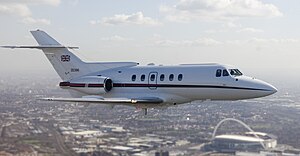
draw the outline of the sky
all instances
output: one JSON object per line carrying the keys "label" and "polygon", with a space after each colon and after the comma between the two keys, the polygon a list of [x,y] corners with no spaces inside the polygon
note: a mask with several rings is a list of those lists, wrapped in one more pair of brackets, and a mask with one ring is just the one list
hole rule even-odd
{"label": "sky", "polygon": [[[85,61],[136,61],[143,65],[150,63],[169,65],[173,65],[185,63],[216,63],[227,64],[235,66],[248,75],[258,75],[267,76],[271,79],[280,72],[281,78],[290,75],[300,76],[300,19],[300,0],[294,0],[171,0],[90,0],[86,1],[80,0],[0,0],[0,45],[37,45],[29,31],[37,29],[44,30],[62,44],[68,46],[80,46],[79,50],[73,52]],[[55,73],[51,65],[41,51],[35,50],[18,50],[0,49],[0,74],[27,72],[33,71]]]}

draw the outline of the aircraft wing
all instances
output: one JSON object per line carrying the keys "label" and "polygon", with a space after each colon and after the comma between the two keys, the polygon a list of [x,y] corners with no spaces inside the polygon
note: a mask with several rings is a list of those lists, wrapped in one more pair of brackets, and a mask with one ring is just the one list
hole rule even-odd
{"label": "aircraft wing", "polygon": [[112,104],[158,104],[163,103],[163,100],[159,98],[155,97],[146,97],[142,98],[131,98],[133,99],[127,98],[43,98],[39,100],[48,101],[52,101],[69,102],[76,102],[91,103],[95,103]]}

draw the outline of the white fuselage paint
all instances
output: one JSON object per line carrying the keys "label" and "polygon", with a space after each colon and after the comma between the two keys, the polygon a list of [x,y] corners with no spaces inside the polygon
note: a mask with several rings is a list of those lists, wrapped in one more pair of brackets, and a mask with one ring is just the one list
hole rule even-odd
{"label": "white fuselage paint", "polygon": [[[230,67],[218,64],[198,64],[196,65],[161,66],[138,66],[118,68],[108,70],[89,74],[89,76],[101,76],[108,77],[113,81],[114,87],[109,92],[99,95],[105,98],[116,98],[121,97],[130,98],[157,97],[163,99],[164,103],[162,104],[178,104],[185,103],[197,100],[236,100],[256,98],[266,96],[274,93],[277,91],[275,87],[263,81],[245,76],[231,76],[233,75],[216,77],[216,73],[217,69],[226,70],[232,69]],[[172,81],[168,79],[171,74],[175,75]],[[182,74],[182,80],[178,81],[178,74]],[[135,81],[131,80],[133,75],[136,75]],[[163,73],[164,77],[164,80],[159,79]],[[155,78],[151,80],[151,75],[155,74]],[[145,80],[141,80],[142,75],[145,75]]]}

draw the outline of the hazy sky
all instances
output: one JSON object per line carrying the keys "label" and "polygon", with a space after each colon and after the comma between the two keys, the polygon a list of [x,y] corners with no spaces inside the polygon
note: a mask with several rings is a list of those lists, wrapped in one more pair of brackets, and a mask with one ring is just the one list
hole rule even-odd
{"label": "hazy sky", "polygon": [[[279,73],[294,73],[300,75],[300,0],[294,0],[171,0],[160,1],[156,0],[90,0],[86,1],[80,0],[0,0],[0,45],[28,45],[37,44],[28,31],[39,28],[47,32],[61,43],[65,45],[81,47],[74,52],[86,61],[136,61],[142,64],[152,63],[159,64],[169,64],[192,63],[215,62],[234,65],[247,73],[255,73],[256,70],[267,75],[271,75]],[[43,53],[37,50],[16,50],[0,49],[0,70],[3,75],[7,72],[35,71],[55,72]]]}

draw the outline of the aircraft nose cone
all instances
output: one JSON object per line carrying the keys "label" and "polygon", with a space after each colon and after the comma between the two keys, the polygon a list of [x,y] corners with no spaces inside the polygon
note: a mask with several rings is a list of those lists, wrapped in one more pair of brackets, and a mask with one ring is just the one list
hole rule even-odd
{"label": "aircraft nose cone", "polygon": [[271,95],[277,92],[278,91],[277,88],[276,88],[272,85],[268,83],[264,82],[263,87],[264,85],[263,89],[264,87],[267,93],[266,97],[268,95]]}
{"label": "aircraft nose cone", "polygon": [[273,94],[277,92],[277,88],[276,88],[272,85],[264,81],[257,79],[252,78],[253,86],[254,84],[255,88],[259,88],[261,91],[258,92],[258,96],[261,97],[268,96]]}
{"label": "aircraft nose cone", "polygon": [[276,88],[273,86],[269,84],[268,83],[268,87],[271,94],[273,94],[277,92],[278,91],[277,88]]}

